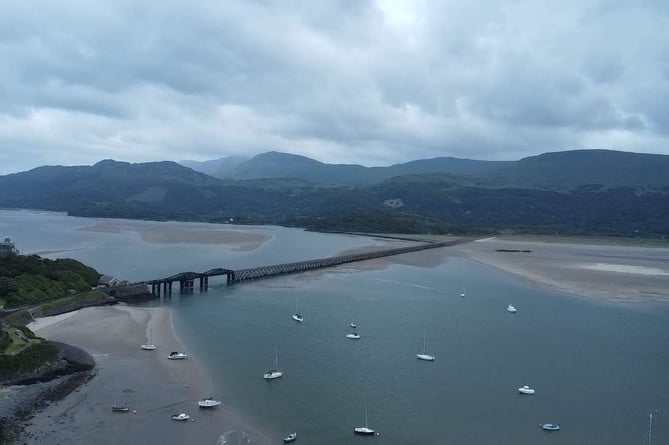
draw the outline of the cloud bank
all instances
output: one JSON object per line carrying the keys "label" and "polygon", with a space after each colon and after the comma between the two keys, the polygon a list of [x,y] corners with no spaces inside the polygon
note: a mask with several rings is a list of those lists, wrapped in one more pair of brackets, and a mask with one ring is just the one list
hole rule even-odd
{"label": "cloud bank", "polygon": [[105,158],[133,161],[207,159],[275,150],[301,154],[327,162],[384,165],[420,158],[450,156],[484,159],[514,159],[547,151],[577,148],[604,148],[669,154],[669,5],[664,1],[563,0],[559,2],[520,0],[415,0],[306,2],[286,0],[175,1],[145,2],[100,0],[49,2],[3,1],[0,32],[0,175],[46,164],[89,164]]}

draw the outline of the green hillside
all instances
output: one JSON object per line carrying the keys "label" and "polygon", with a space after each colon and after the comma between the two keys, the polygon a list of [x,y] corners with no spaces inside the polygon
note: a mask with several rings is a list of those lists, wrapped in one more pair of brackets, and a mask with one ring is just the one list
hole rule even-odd
{"label": "green hillside", "polygon": [[50,260],[36,256],[11,255],[7,257],[0,258],[0,304],[4,304],[5,308],[12,308],[35,304],[63,297],[77,291],[86,291],[97,285],[100,274],[97,271],[75,260],[69,259]]}

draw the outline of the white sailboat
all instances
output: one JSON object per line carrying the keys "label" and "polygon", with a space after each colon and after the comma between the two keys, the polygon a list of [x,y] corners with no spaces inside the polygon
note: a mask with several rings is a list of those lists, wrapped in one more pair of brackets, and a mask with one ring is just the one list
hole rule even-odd
{"label": "white sailboat", "polygon": [[348,334],[347,333],[346,338],[356,340],[361,338],[361,337],[358,333],[354,332],[352,332]]}
{"label": "white sailboat", "polygon": [[465,286],[463,282],[462,288],[462,292],[460,294],[461,297],[465,297],[466,296],[465,291]]}
{"label": "white sailboat", "polygon": [[157,347],[151,342],[152,332],[151,327],[149,330],[149,338],[147,343],[141,345],[141,349],[143,350],[147,350],[152,351],[150,350],[155,350]]}
{"label": "white sailboat", "polygon": [[[214,408],[221,405],[222,403],[221,401],[217,400],[212,397],[207,397],[198,401],[198,406],[201,408]],[[209,393],[212,394],[213,392],[213,378],[210,382],[210,389]]]}
{"label": "white sailboat", "polygon": [[529,395],[533,395],[535,394],[535,390],[527,385],[523,385],[525,386],[518,388],[518,392],[521,394]]}
{"label": "white sailboat", "polygon": [[278,351],[275,347],[275,365],[274,369],[267,371],[264,375],[264,379],[268,380],[275,379],[282,377],[283,373],[282,372],[278,370]]}
{"label": "white sailboat", "polygon": [[301,323],[302,322],[304,321],[303,315],[299,314],[297,306],[297,295],[295,298],[295,312],[293,316],[292,317],[293,320]]}
{"label": "white sailboat", "polygon": [[426,361],[434,361],[435,357],[432,355],[426,353],[426,332],[424,328],[424,334],[422,352],[417,353],[416,356],[418,359]]}
{"label": "white sailboat", "polygon": [[358,427],[354,428],[354,432],[355,434],[364,435],[374,435],[376,431],[368,427],[367,408],[367,404],[365,404],[365,426],[363,427]]}

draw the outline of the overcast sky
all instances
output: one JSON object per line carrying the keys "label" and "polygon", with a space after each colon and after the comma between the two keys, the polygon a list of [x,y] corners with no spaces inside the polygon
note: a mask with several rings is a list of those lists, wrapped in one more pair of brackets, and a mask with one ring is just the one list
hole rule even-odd
{"label": "overcast sky", "polygon": [[543,152],[577,148],[603,148],[669,154],[669,0],[534,0],[404,0],[370,1],[213,0],[161,1],[87,0],[78,1],[0,0],[0,175],[46,164],[91,164],[105,158],[136,162],[157,160],[208,159],[276,150],[305,155],[325,162],[382,165],[435,156],[453,156],[480,159],[514,159]]}

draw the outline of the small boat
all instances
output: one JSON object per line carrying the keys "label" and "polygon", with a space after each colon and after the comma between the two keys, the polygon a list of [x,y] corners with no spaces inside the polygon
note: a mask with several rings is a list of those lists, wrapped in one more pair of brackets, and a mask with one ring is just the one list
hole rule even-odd
{"label": "small boat", "polygon": [[156,346],[152,343],[151,339],[152,335],[152,331],[150,328],[149,333],[149,340],[146,344],[142,344],[141,347],[142,350],[146,350],[151,351],[156,349]]}
{"label": "small boat", "polygon": [[186,353],[174,351],[168,355],[168,359],[173,360],[182,360],[187,358],[188,356]]}
{"label": "small boat", "polygon": [[423,343],[422,352],[417,353],[416,356],[418,359],[426,361],[434,361],[435,357],[431,355],[426,353],[426,333],[424,329],[424,339]]}
{"label": "small boat", "polygon": [[282,377],[283,373],[282,372],[278,370],[278,350],[275,349],[275,365],[274,369],[268,371],[263,375],[264,379],[269,380],[276,379]]}
{"label": "small boat", "polygon": [[355,434],[364,435],[374,435],[376,431],[368,427],[367,410],[367,406],[365,403],[365,426],[363,427],[358,427],[354,428],[354,432]]}
{"label": "small boat", "polygon": [[292,442],[296,440],[297,436],[297,432],[293,432],[284,437],[283,438],[283,442],[286,443]]}
{"label": "small boat", "polygon": [[201,408],[213,408],[219,406],[223,402],[213,399],[215,398],[209,397],[198,401],[198,406]]}
{"label": "small boat", "polygon": [[356,324],[352,322],[351,324],[350,322],[350,327],[355,329],[356,327],[357,329],[357,324]]}
{"label": "small boat", "polygon": [[190,416],[185,413],[181,413],[179,414],[175,414],[171,416],[171,419],[177,421],[186,421],[190,419]]}
{"label": "small boat", "polygon": [[117,405],[113,405],[112,407],[112,411],[115,412],[129,412],[130,408],[126,406]]}
{"label": "small boat", "polygon": [[510,313],[516,313],[517,311],[517,310],[513,305],[509,304],[507,308],[507,311]]}
{"label": "small boat", "polygon": [[556,431],[560,430],[560,425],[558,424],[547,423],[542,425],[542,429],[548,431]]}
{"label": "small boat", "polygon": [[362,337],[358,334],[354,332],[350,333],[345,336],[350,339],[356,339],[356,340],[361,338]]}
{"label": "small boat", "polygon": [[530,395],[534,395],[535,394],[535,390],[526,385],[518,389],[519,393],[524,394]]}
{"label": "small boat", "polygon": [[293,320],[301,323],[302,321],[303,323],[304,319],[302,315],[298,312],[297,300],[297,296],[296,295],[295,302],[295,312],[293,316],[292,317]]}
{"label": "small boat", "polygon": [[465,297],[466,296],[465,293],[465,288],[464,283],[462,287],[462,292],[460,294],[461,297]]}

